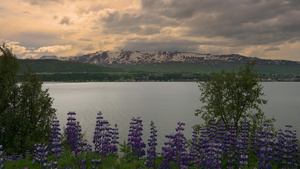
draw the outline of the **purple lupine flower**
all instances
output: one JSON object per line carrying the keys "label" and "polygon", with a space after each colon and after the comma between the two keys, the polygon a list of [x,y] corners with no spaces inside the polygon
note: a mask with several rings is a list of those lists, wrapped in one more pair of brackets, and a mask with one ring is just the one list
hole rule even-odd
{"label": "purple lupine flower", "polygon": [[204,157],[202,162],[203,162],[202,166],[205,168],[220,168],[221,166],[221,162],[222,158],[221,153],[222,155],[222,149],[223,145],[222,142],[216,134],[216,126],[215,119],[211,119],[210,123],[207,127],[206,130],[207,130],[206,134],[206,138],[205,143],[206,145],[204,149]]}
{"label": "purple lupine flower", "polygon": [[296,130],[293,130],[292,143],[292,167],[294,164],[294,167],[299,167],[299,166],[300,158],[299,160],[300,153],[299,140],[296,135]]}
{"label": "purple lupine flower", "polygon": [[164,157],[163,161],[161,164],[160,168],[170,168],[170,162],[173,161],[179,166],[184,167],[188,167],[191,158],[190,154],[187,153],[186,148],[187,148],[186,144],[186,140],[183,133],[181,132],[185,129],[182,127],[186,124],[185,123],[179,122],[177,124],[176,132],[175,134],[167,135],[165,136],[170,140],[166,142],[165,143],[165,147],[162,147],[162,154]]}
{"label": "purple lupine flower", "polygon": [[222,149],[224,152],[226,141],[225,142],[226,137],[226,133],[227,133],[226,129],[226,125],[224,123],[220,123],[219,125],[218,123],[217,130],[217,137],[216,135],[218,142],[222,144]]}
{"label": "purple lupine flower", "polygon": [[198,143],[199,147],[199,155],[200,157],[197,163],[199,168],[204,168],[205,166],[204,167],[204,162],[206,158],[206,154],[205,153],[208,146],[209,139],[208,134],[207,128],[201,128],[200,130],[200,134],[199,145]]}
{"label": "purple lupine flower", "polygon": [[259,137],[258,141],[259,145],[259,160],[258,165],[259,163],[259,168],[267,168],[271,166],[270,163],[271,161],[275,161],[273,159],[274,153],[273,153],[275,146],[275,140],[273,132],[272,133],[273,124],[269,124],[265,123],[264,126],[263,130],[259,132]]}
{"label": "purple lupine flower", "polygon": [[162,147],[162,151],[161,155],[163,156],[163,160],[162,163],[161,163],[159,168],[162,169],[170,169],[171,167],[171,161],[174,161],[174,158],[173,158],[175,154],[174,147],[173,149],[174,145],[175,144],[171,144],[171,143],[174,138],[174,134],[167,134],[165,137],[169,139],[168,141],[163,144],[166,146]]}
{"label": "purple lupine flower", "polygon": [[82,132],[81,127],[78,121],[77,120],[75,127],[75,137],[76,141],[75,154],[77,156],[82,152],[84,151],[85,142],[81,141],[82,140],[81,137],[82,136],[81,132],[81,130]]}
{"label": "purple lupine flower", "polygon": [[[49,149],[51,152],[51,154],[57,154],[57,155],[61,153],[61,135],[60,131],[61,129],[59,128],[60,124],[59,125],[59,120],[56,119],[58,118],[55,118],[52,123],[51,134],[50,133],[49,145]],[[61,157],[59,156],[55,157],[58,159]]]}
{"label": "purple lupine flower", "polygon": [[[257,133],[253,133],[251,136],[251,145],[250,143],[251,149],[255,150],[254,151],[254,155],[258,156],[259,154],[259,150],[260,146],[259,141],[259,132]],[[260,126],[259,131],[261,131],[264,129],[261,127]]]}
{"label": "purple lupine flower", "polygon": [[70,146],[70,150],[72,153],[72,151],[76,152],[77,150],[78,145],[79,141],[76,129],[76,118],[72,116],[74,116],[77,114],[74,112],[69,112],[68,114],[69,116],[67,120],[68,120],[67,125],[66,132],[67,138],[67,142]]}
{"label": "purple lupine flower", "polygon": [[[201,140],[199,136],[199,132],[194,128],[194,129],[193,133],[192,138],[193,136],[192,141],[190,149],[191,160],[193,161],[193,165],[198,166],[199,169],[202,162],[202,154],[203,154],[201,150]],[[203,132],[203,127],[202,130]]]}
{"label": "purple lupine flower", "polygon": [[184,129],[183,126],[185,126],[185,123],[179,122],[177,123],[178,127],[174,130],[176,130],[176,134],[174,136],[175,150],[176,148],[175,155],[175,159],[179,165],[180,166],[188,166],[190,159],[189,153],[188,155],[187,152],[187,146],[186,139],[183,133]]}
{"label": "purple lupine flower", "polygon": [[0,169],[4,169],[4,163],[3,165],[4,161],[4,155],[5,155],[3,151],[3,147],[4,146],[0,145]]}
{"label": "purple lupine flower", "polygon": [[43,164],[47,162],[48,153],[47,148],[48,147],[43,144],[35,144],[34,147],[35,147],[34,154],[35,158],[33,160],[33,164],[37,163],[39,164]]}
{"label": "purple lupine flower", "polygon": [[6,156],[5,160],[4,161],[6,162],[11,161],[15,161],[23,159],[23,155],[13,155],[11,156]]}
{"label": "purple lupine flower", "polygon": [[277,147],[278,155],[277,153],[278,160],[280,164],[283,168],[297,168],[299,164],[299,148],[298,141],[299,141],[296,136],[296,131],[294,130],[292,130],[292,126],[290,125],[286,125],[286,129],[283,134],[282,130],[279,130],[279,132],[277,140]]}
{"label": "purple lupine flower", "polygon": [[248,166],[248,159],[249,161],[248,152],[248,123],[247,119],[245,119],[242,124],[242,131],[241,136],[237,142],[237,148],[236,153],[238,157],[240,167],[241,166]]}
{"label": "purple lupine flower", "polygon": [[114,128],[111,128],[112,131],[111,135],[112,133],[111,137],[112,141],[111,142],[110,152],[113,153],[118,151],[117,145],[119,142],[118,143],[119,136],[118,138],[119,132],[118,133],[117,123],[116,125],[115,123]]}
{"label": "purple lupine flower", "polygon": [[102,164],[102,160],[100,159],[93,159],[91,162],[92,165],[95,166],[93,165],[98,165]]}
{"label": "purple lupine flower", "polygon": [[104,123],[101,111],[98,113],[97,113],[95,130],[94,133],[93,142],[95,145],[95,151],[97,151],[99,147],[99,144],[101,144],[101,141],[100,141],[103,135],[102,134],[103,130],[104,132]]}
{"label": "purple lupine flower", "polygon": [[99,112],[97,117],[96,125],[95,129],[93,142],[95,145],[95,151],[99,153],[102,157],[104,157],[109,153],[111,152],[111,144],[112,130],[108,121],[107,120],[103,120],[102,114],[103,113]]}
{"label": "purple lupine flower", "polygon": [[147,156],[146,167],[147,167],[151,168],[149,167],[155,168],[155,163],[157,152],[156,154],[157,138],[156,140],[157,135],[156,132],[157,134],[156,126],[155,126],[153,121],[151,121],[150,126],[151,126],[150,131],[150,139],[148,139],[148,144],[149,148],[147,150]]}
{"label": "purple lupine flower", "polygon": [[282,165],[281,163],[283,160],[282,161],[283,154],[284,154],[282,150],[283,150],[285,141],[284,136],[282,129],[279,129],[277,134],[277,138],[276,138],[277,140],[275,144],[274,151],[274,161],[277,162]]}
{"label": "purple lupine flower", "polygon": [[231,168],[238,165],[237,156],[236,158],[237,140],[237,132],[234,126],[234,124],[230,123],[229,126],[229,130],[226,134],[225,137],[227,141],[224,142],[224,150],[225,154],[227,157],[228,158],[227,165],[228,168]]}
{"label": "purple lupine flower", "polygon": [[70,150],[71,152],[73,151],[77,157],[80,153],[81,153],[86,150],[89,145],[84,141],[82,141],[81,127],[79,123],[80,122],[77,122],[75,117],[73,117],[77,114],[74,112],[69,112],[68,114],[69,116],[67,120],[68,120],[67,125],[66,132],[67,138],[67,142],[70,146]]}
{"label": "purple lupine flower", "polygon": [[199,146],[198,148],[199,138],[199,133],[195,128],[193,129],[192,140],[190,149],[191,155],[192,153],[194,158],[194,155],[198,152]]}
{"label": "purple lupine flower", "polygon": [[143,134],[142,135],[143,128],[142,121],[139,116],[138,118],[134,118],[130,119],[133,121],[130,124],[130,128],[128,136],[128,143],[127,143],[131,148],[133,153],[137,156],[137,160],[139,161],[140,157],[144,156],[145,155],[145,151],[144,149],[146,146],[144,142],[143,142],[141,137]]}
{"label": "purple lupine flower", "polygon": [[214,137],[217,137],[216,133],[217,135],[216,120],[214,118],[212,119],[211,119],[207,128],[207,132],[209,133],[207,133],[209,138],[213,140],[216,138]]}
{"label": "purple lupine flower", "polygon": [[85,148],[84,151],[91,152],[92,150],[92,146],[89,144],[85,142],[86,146],[85,144]]}

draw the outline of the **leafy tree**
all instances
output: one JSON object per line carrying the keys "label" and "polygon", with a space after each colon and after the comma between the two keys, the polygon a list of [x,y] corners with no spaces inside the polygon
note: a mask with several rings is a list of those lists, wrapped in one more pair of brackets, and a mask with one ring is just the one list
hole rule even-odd
{"label": "leafy tree", "polygon": [[17,85],[17,81],[16,77],[19,67],[16,57],[13,55],[10,49],[6,48],[4,44],[3,45],[0,49],[3,54],[1,55],[0,59],[1,63],[0,68],[0,145],[6,146],[9,145],[8,147],[12,146],[14,144],[12,143],[14,136],[8,131],[10,131],[14,132],[17,127],[16,128],[16,123],[14,123],[15,115],[17,114],[18,100],[19,89]]}
{"label": "leafy tree", "polygon": [[[215,118],[218,123],[224,123],[228,131],[229,129],[229,124],[233,123],[237,130],[241,131],[241,121],[246,118],[249,122],[249,126],[252,133],[257,131],[259,126],[266,122],[273,122],[276,120],[274,118],[270,119],[266,119],[264,113],[259,106],[268,102],[260,97],[265,95],[262,91],[263,87],[259,82],[260,78],[259,74],[253,71],[253,68],[256,62],[250,62],[246,64],[245,69],[241,68],[236,73],[235,71],[229,72],[225,72],[224,70],[220,73],[212,73],[212,77],[210,81],[202,82],[199,83],[199,87],[201,94],[200,101],[205,104],[201,109],[196,110],[195,116],[201,115],[204,120],[206,125],[209,123],[210,119]],[[196,128],[200,128],[201,126],[197,124]]]}
{"label": "leafy tree", "polygon": [[0,143],[8,154],[20,153],[24,154],[26,150],[33,150],[35,143],[44,143],[48,141],[51,129],[51,123],[55,115],[55,109],[52,108],[53,99],[49,95],[48,90],[42,90],[42,83],[36,73],[33,73],[31,69],[28,66],[28,70],[23,73],[23,78],[21,83],[18,83],[16,76],[18,72],[19,66],[16,58],[13,54],[11,49],[6,48],[4,44],[0,49],[3,54],[1,55],[0,76],[0,135]]}

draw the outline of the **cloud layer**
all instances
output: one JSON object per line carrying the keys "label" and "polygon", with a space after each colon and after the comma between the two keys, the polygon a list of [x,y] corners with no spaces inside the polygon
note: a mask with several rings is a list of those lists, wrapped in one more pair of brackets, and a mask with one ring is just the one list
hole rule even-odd
{"label": "cloud layer", "polygon": [[204,0],[105,0],[99,1],[87,0],[83,1],[79,0],[12,0],[6,2],[0,9],[0,23],[7,26],[0,28],[0,36],[3,41],[10,43],[16,53],[20,57],[36,57],[46,54],[54,54],[60,56],[68,56],[93,52],[100,50],[116,50],[120,49],[131,50],[160,51],[164,50],[196,52],[218,54],[237,53],[249,56],[266,58],[300,60],[300,10],[300,0],[294,0]]}

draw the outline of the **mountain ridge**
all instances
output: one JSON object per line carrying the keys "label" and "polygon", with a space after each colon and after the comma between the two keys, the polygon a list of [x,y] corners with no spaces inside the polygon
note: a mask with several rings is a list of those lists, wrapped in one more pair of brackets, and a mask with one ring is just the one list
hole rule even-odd
{"label": "mountain ridge", "polygon": [[134,51],[130,51],[123,50],[119,51],[100,51],[80,56],[69,57],[68,61],[75,61],[92,64],[100,65],[104,66],[117,65],[138,65],[158,63],[158,64],[163,63],[173,62],[184,63],[197,63],[210,64],[212,65],[220,63],[244,63],[255,60],[257,64],[285,65],[288,64],[300,64],[300,62],[287,60],[280,60],[262,59],[255,57],[248,57],[241,55],[237,54],[217,55],[199,53],[185,52],[154,52]]}
{"label": "mountain ridge", "polygon": [[[64,57],[59,58],[59,60],[85,64],[93,66],[100,66],[119,69],[118,71],[122,70],[138,72],[159,73],[204,73],[219,72],[222,70],[228,71],[237,70],[248,62],[256,60],[256,64],[254,68],[256,72],[263,74],[292,75],[300,75],[300,62],[287,60],[277,60],[263,59],[252,57],[248,57],[238,54],[216,55],[199,53],[183,52],[154,52],[132,51],[120,50],[122,51],[100,51],[80,56]],[[56,65],[50,64],[52,71],[54,67],[62,68],[62,64]],[[40,67],[46,71],[47,64],[45,62],[45,65]],[[85,69],[79,68],[81,70],[85,70],[90,69],[86,67]],[[77,71],[75,66],[73,70]],[[47,60],[43,59],[37,59],[40,60]],[[65,69],[60,71],[66,71]],[[83,72],[89,72],[88,70]]]}

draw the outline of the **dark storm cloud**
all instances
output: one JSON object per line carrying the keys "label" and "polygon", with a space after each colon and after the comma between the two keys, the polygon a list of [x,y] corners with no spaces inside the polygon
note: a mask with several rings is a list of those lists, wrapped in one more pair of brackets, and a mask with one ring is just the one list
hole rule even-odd
{"label": "dark storm cloud", "polygon": [[[188,37],[204,37],[208,38],[217,37],[231,39],[231,43],[227,46],[254,45],[262,45],[287,41],[300,41],[300,0],[235,0],[185,0],[141,0],[142,11],[135,14],[121,14],[117,11],[109,14],[100,21],[103,23],[105,33],[118,34],[135,33],[141,35],[145,35],[153,33],[159,33],[161,29],[165,27],[180,28],[184,28],[182,32],[183,36]],[[145,25],[155,29],[152,31],[145,31]]]}
{"label": "dark storm cloud", "polygon": [[160,28],[159,27],[151,26],[147,26],[143,28],[142,29],[140,32],[141,34],[146,35],[151,35],[155,34],[160,33]]}
{"label": "dark storm cloud", "polygon": [[128,50],[150,51],[177,51],[186,52],[197,51],[199,45],[203,44],[205,43],[195,43],[194,41],[184,40],[173,38],[164,38],[152,40],[145,38],[131,38],[133,39],[128,39],[127,41],[123,47],[123,49]]}
{"label": "dark storm cloud", "polygon": [[69,25],[70,23],[70,18],[66,16],[65,17],[64,16],[60,22],[60,24],[64,25],[63,24]]}
{"label": "dark storm cloud", "polygon": [[189,0],[185,1],[179,0],[174,0],[166,2],[162,0],[142,0],[142,5],[143,9],[148,11],[149,12],[157,13],[167,17],[179,19],[189,18],[193,16],[197,12],[199,8],[198,3],[199,5],[199,0]]}
{"label": "dark storm cloud", "polygon": [[271,47],[264,50],[267,51],[277,51],[281,49],[277,47]]}
{"label": "dark storm cloud", "polygon": [[136,15],[131,15],[127,13],[126,13],[122,15],[117,11],[113,12],[108,12],[106,17],[104,17],[101,19],[101,23],[103,23],[104,28],[103,33],[110,34],[108,33],[116,34],[120,34],[134,32],[139,32],[141,29],[138,23],[141,19],[141,17]]}
{"label": "dark storm cloud", "polygon": [[103,16],[99,22],[99,23],[103,25],[104,28],[103,33],[108,34],[125,34],[132,33],[142,35],[150,35],[160,33],[160,29],[165,26],[172,26],[177,25],[177,23],[167,18],[162,18],[161,16],[151,13],[143,13],[135,14],[127,13],[121,14],[117,11],[114,12],[107,12],[107,14],[104,18]]}
{"label": "dark storm cloud", "polygon": [[176,0],[167,1],[161,0],[142,0],[143,9],[168,18],[172,18],[181,23],[180,25],[188,28],[184,35],[189,36],[221,37],[223,37],[237,40],[235,45],[254,45],[265,44],[292,39],[296,37],[300,32],[300,0],[288,0],[284,1],[280,0],[247,0],[243,1],[235,0],[186,0],[188,1]]}

